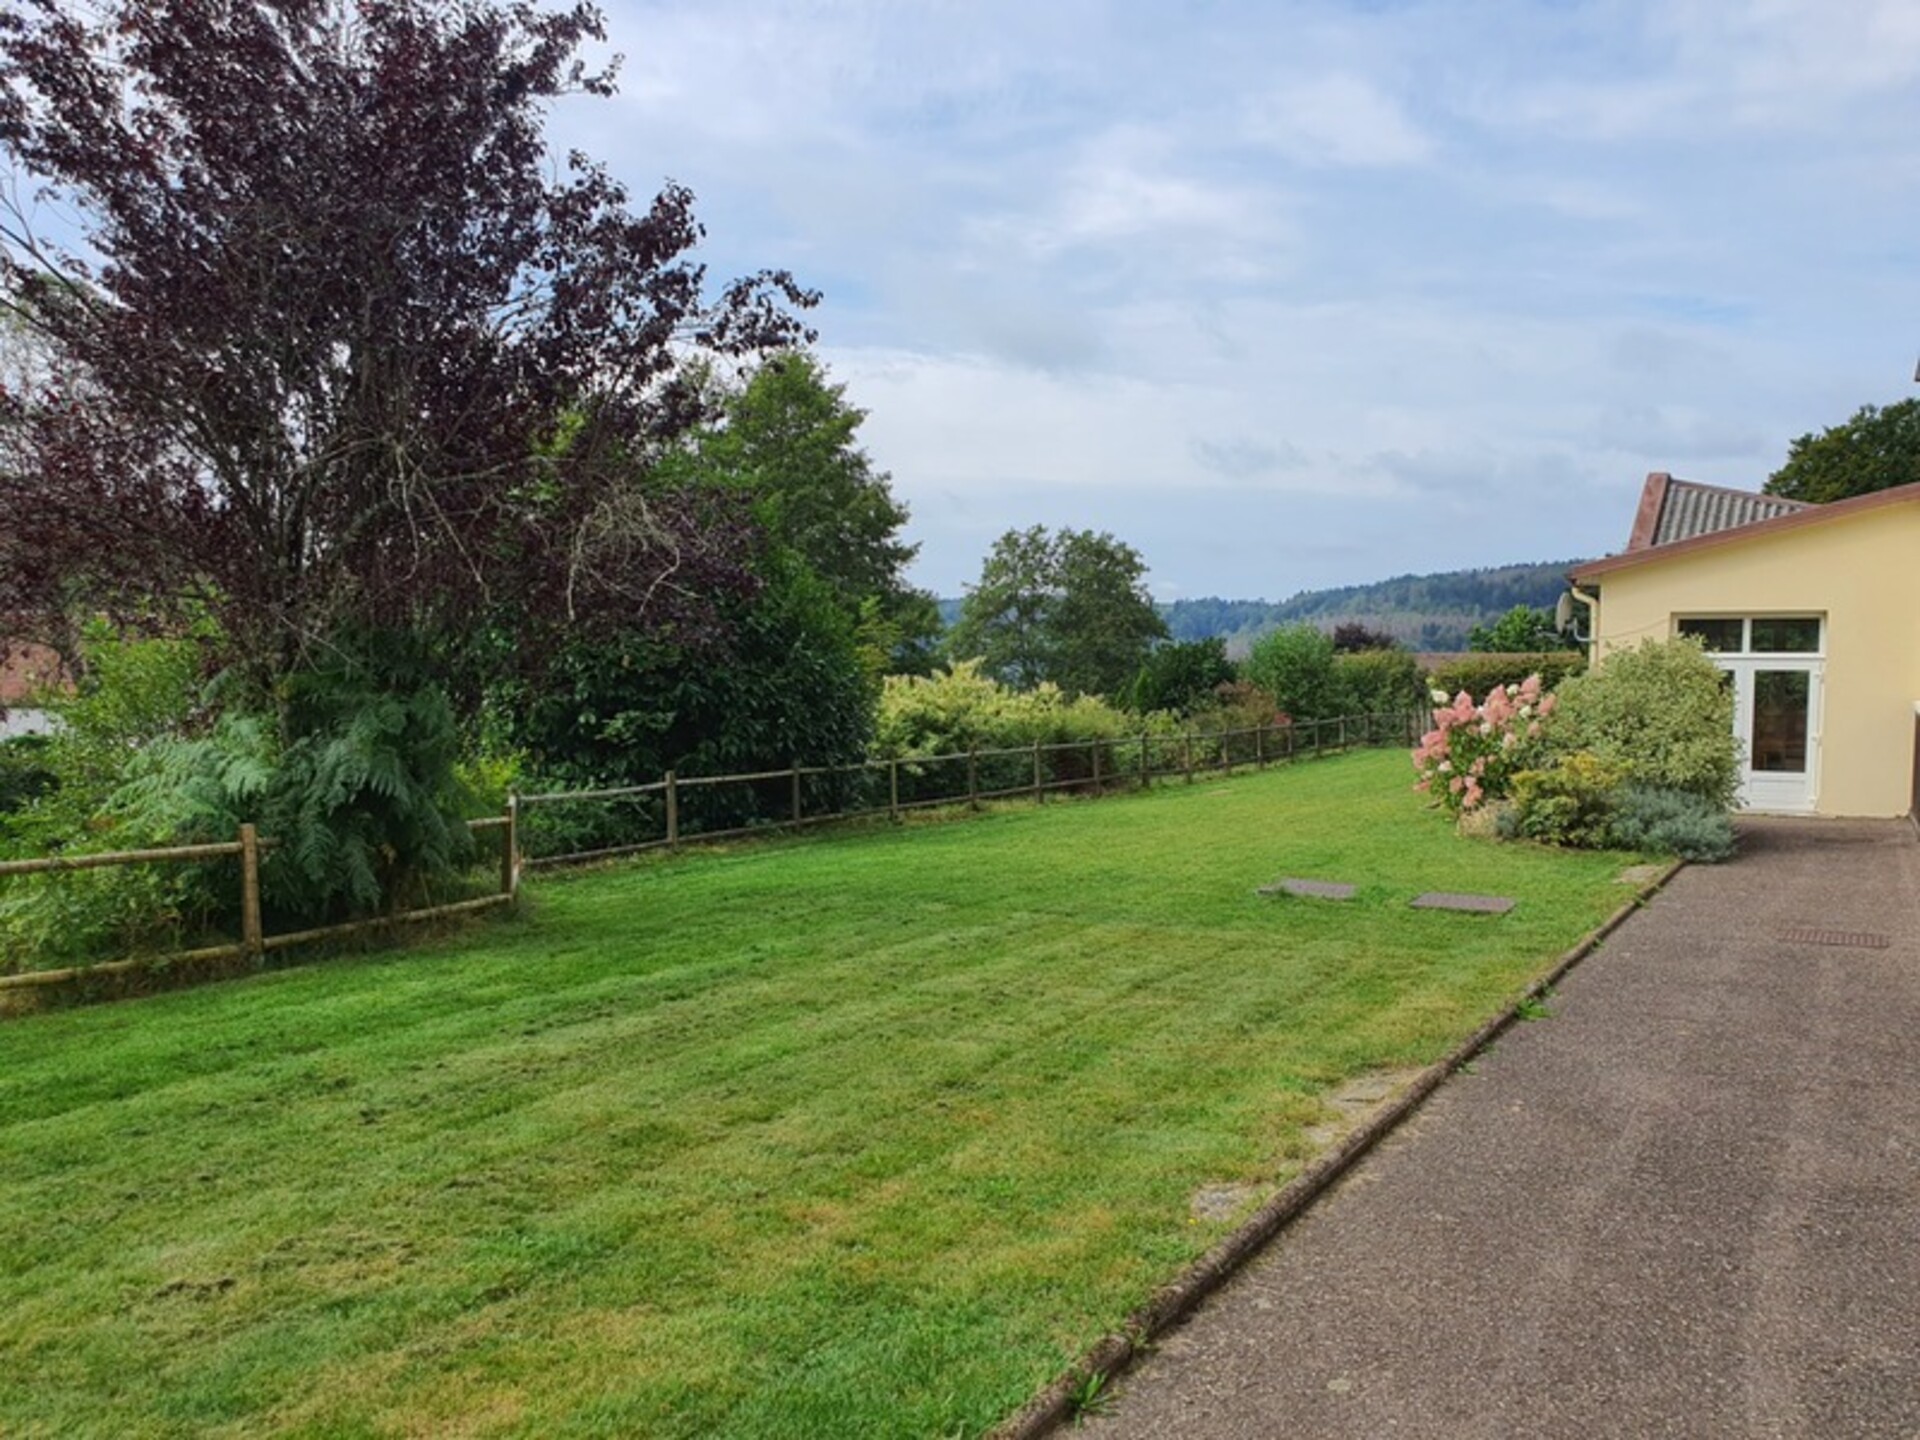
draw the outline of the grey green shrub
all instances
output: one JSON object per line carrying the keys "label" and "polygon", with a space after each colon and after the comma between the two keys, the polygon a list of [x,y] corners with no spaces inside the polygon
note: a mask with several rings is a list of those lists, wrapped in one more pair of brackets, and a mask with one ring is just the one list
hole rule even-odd
{"label": "grey green shrub", "polygon": [[1673,855],[1693,861],[1716,862],[1731,858],[1737,843],[1730,816],[1723,807],[1699,795],[1678,789],[1630,785],[1620,789],[1614,797],[1608,832],[1612,844],[1618,848]]}

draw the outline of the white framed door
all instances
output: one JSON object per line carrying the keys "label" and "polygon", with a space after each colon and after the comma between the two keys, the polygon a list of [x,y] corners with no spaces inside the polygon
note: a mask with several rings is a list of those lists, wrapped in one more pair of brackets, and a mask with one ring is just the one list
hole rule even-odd
{"label": "white framed door", "polygon": [[1676,615],[1675,633],[1698,638],[1727,677],[1734,699],[1734,732],[1742,750],[1738,800],[1744,808],[1767,813],[1812,813],[1818,797],[1826,628],[1824,615]]}
{"label": "white framed door", "polygon": [[1817,796],[1823,687],[1823,662],[1782,657],[1720,662],[1734,680],[1735,730],[1742,743],[1740,802],[1744,808],[1763,813],[1812,813]]}

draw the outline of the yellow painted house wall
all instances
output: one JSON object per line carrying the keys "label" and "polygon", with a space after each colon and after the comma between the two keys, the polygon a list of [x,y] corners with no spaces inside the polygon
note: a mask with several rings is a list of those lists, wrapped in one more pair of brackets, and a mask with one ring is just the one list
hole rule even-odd
{"label": "yellow painted house wall", "polygon": [[1765,533],[1629,566],[1598,578],[1600,601],[1595,637],[1600,662],[1612,650],[1635,647],[1645,637],[1669,638],[1682,615],[1825,615],[1825,660],[1815,812],[1835,816],[1889,816],[1907,813],[1911,803],[1916,701],[1920,701],[1920,503],[1903,503],[1769,535]]}

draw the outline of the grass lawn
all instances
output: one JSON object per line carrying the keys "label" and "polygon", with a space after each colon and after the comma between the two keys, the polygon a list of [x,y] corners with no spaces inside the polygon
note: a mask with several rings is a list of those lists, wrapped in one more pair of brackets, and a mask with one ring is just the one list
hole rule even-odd
{"label": "grass lawn", "polygon": [[[1128,798],[753,846],[537,884],[529,914],[430,944],[0,1027],[0,1435],[216,1434],[842,1437],[977,1434],[1015,1407],[1232,1223],[1192,1221],[1189,1196],[1206,1182],[1280,1182],[1300,1167],[1327,1091],[1358,1072],[1431,1062],[1621,901],[1620,858],[1462,841],[1412,793],[1404,754],[1375,752]],[[1508,893],[1520,904],[1502,918],[1408,910],[1425,888]],[[1255,897],[1253,887],[1287,874],[1358,882],[1350,904]]]}

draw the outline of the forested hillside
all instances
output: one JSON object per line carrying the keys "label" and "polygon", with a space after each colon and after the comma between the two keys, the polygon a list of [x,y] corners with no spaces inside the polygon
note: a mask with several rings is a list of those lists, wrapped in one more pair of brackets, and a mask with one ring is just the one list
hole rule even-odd
{"label": "forested hillside", "polygon": [[[1518,604],[1550,609],[1566,587],[1566,572],[1581,561],[1570,560],[1400,576],[1370,584],[1300,592],[1285,601],[1235,600],[1208,597],[1175,601],[1159,606],[1174,640],[1185,641],[1223,635],[1233,653],[1242,653],[1257,636],[1282,624],[1306,619],[1328,630],[1345,621],[1362,620],[1372,629],[1389,631],[1412,649],[1431,651],[1465,650],[1472,626],[1489,624]],[[960,600],[941,600],[942,619],[949,625],[958,613]]]}

